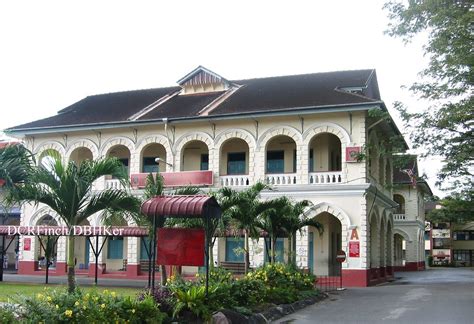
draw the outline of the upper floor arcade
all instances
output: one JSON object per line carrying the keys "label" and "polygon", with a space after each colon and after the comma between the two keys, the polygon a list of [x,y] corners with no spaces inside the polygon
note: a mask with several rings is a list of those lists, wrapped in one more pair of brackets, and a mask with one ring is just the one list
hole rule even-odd
{"label": "upper floor arcade", "polygon": [[[230,81],[203,67],[199,67],[178,81],[178,86],[173,87],[106,94],[88,97],[62,110],[55,116],[11,128],[9,133],[26,141],[26,145],[42,159],[43,152],[54,150],[67,161],[72,160],[78,163],[86,159],[113,156],[120,159],[131,178],[132,186],[140,187],[146,174],[159,171],[168,182],[178,181],[211,186],[247,186],[261,180],[276,186],[328,186],[367,183],[371,182],[385,190],[391,182],[393,169],[390,155],[372,149],[366,155],[372,135],[380,147],[380,138],[400,134],[393,123],[369,117],[370,110],[386,110],[379,94],[375,71],[367,70],[334,72],[245,80]],[[119,183],[113,179],[105,179],[105,186],[115,186]]]}

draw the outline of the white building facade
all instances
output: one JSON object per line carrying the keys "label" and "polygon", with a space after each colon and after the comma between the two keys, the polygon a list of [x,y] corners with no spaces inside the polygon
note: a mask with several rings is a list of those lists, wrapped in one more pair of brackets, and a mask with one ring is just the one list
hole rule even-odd
{"label": "white building facade", "polygon": [[[418,234],[406,228],[396,212],[398,204],[394,201],[393,168],[390,139],[401,135],[393,121],[372,112],[387,112],[380,98],[374,70],[348,71],[234,81],[230,81],[200,66],[179,81],[176,87],[133,91],[88,97],[62,110],[56,116],[11,128],[9,133],[24,141],[27,148],[36,154],[38,163],[54,150],[66,161],[80,161],[110,156],[119,157],[131,176],[131,191],[136,194],[142,193],[138,183],[147,173],[159,170],[165,177],[186,179],[182,184],[199,183],[207,190],[227,186],[244,189],[260,180],[271,184],[275,190],[263,192],[262,200],[285,195],[295,200],[308,199],[313,204],[304,214],[323,223],[324,229],[322,233],[311,227],[304,228],[297,237],[297,265],[320,276],[339,275],[339,265],[334,258],[339,250],[344,250],[348,258],[341,265],[344,286],[366,286],[382,282],[392,277],[396,261],[396,233],[415,247],[408,260],[424,266],[423,246]],[[99,258],[101,274],[138,278],[142,276],[144,255],[142,238],[126,237],[107,242]],[[19,273],[38,273],[38,262],[42,252],[35,237],[22,236],[19,245]],[[32,226],[44,224],[63,225],[61,219],[46,207],[25,205],[22,210],[21,225]],[[218,239],[213,252],[215,262],[240,262],[240,256],[234,252],[241,243],[241,238],[223,237]],[[86,238],[76,238],[75,258],[77,271],[92,274],[96,265]],[[65,274],[66,241],[62,236],[58,242],[53,274]],[[251,267],[257,267],[265,262],[264,240],[251,242]],[[420,199],[416,190],[404,199],[418,228],[421,209],[413,207]],[[277,243],[278,257],[283,260],[288,257],[287,238],[280,238]],[[96,183],[95,190],[121,185],[114,179],[104,178]],[[86,225],[100,226],[100,216],[90,217]],[[166,162],[157,166],[154,161],[157,157]],[[185,272],[197,271],[188,267]]]}

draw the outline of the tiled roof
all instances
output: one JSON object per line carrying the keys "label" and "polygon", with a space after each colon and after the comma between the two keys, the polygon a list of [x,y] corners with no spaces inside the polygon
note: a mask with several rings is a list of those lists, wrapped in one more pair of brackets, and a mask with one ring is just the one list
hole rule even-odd
{"label": "tiled roof", "polygon": [[[264,78],[232,81],[228,81],[240,88],[234,92],[230,91],[228,96],[207,112],[209,116],[215,116],[231,114],[259,113],[306,108],[331,107],[365,104],[381,102],[374,70],[357,70]],[[181,87],[168,87],[164,88],[130,91],[90,96],[60,111],[54,116],[10,128],[9,131],[61,127],[69,127],[109,123],[118,123],[129,122],[134,115],[141,121],[168,118],[177,118],[198,117],[201,110],[224,93],[216,92],[200,94],[174,95]],[[159,101],[166,95],[171,95],[171,99]],[[153,109],[145,110],[151,104],[158,104]],[[346,89],[356,89],[357,93],[351,93]]]}

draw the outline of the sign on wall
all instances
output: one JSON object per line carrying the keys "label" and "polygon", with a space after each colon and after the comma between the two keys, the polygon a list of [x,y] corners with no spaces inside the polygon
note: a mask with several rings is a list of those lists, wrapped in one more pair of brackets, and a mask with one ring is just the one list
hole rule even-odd
{"label": "sign on wall", "polygon": [[349,244],[349,257],[360,257],[360,242],[358,241],[350,241]]}
{"label": "sign on wall", "polygon": [[351,234],[349,244],[349,257],[360,257],[360,243],[358,233],[356,228],[353,228],[351,232]]}
{"label": "sign on wall", "polygon": [[361,151],[361,147],[346,147],[346,162],[359,162],[358,160],[360,156]]}
{"label": "sign on wall", "polygon": [[30,251],[31,249],[31,238],[24,238],[23,250],[26,251]]}
{"label": "sign on wall", "polygon": [[158,229],[157,250],[157,264],[162,265],[177,265],[200,266],[204,266],[204,256],[205,234],[204,229],[163,228]]}

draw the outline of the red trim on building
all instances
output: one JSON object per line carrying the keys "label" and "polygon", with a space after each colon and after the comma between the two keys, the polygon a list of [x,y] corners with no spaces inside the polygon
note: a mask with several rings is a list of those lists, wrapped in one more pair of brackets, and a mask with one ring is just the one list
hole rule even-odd
{"label": "red trim on building", "polygon": [[[187,186],[191,185],[196,186],[209,186],[213,185],[213,171],[182,171],[178,172],[162,172],[158,173],[163,177],[164,187],[172,187]],[[132,188],[136,189],[139,188],[144,188],[146,184],[146,179],[149,173],[140,173],[136,174],[132,174],[130,177]]]}

